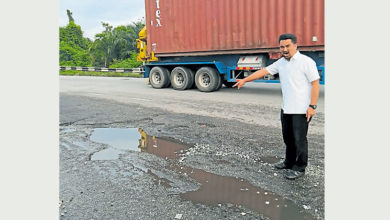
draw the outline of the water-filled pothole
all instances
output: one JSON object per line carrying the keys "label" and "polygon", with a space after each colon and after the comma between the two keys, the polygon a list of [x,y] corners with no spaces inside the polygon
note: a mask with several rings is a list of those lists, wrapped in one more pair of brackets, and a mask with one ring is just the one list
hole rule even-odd
{"label": "water-filled pothole", "polygon": [[118,159],[120,154],[129,151],[145,152],[150,153],[163,158],[175,159],[179,156],[175,153],[188,148],[188,147],[174,140],[170,140],[166,138],[157,138],[154,136],[150,136],[145,133],[142,128],[97,128],[94,129],[90,138],[92,141],[109,145],[110,147],[95,153],[91,156],[91,160],[113,160]]}
{"label": "water-filled pothole", "polygon": [[[210,205],[229,204],[240,205],[263,214],[263,215],[275,220],[290,219],[314,219],[314,217],[290,200],[284,198],[276,194],[254,186],[247,181],[233,177],[217,175],[202,170],[184,166],[167,166],[166,168],[180,174],[184,174],[193,179],[201,184],[200,188],[195,191],[191,191],[180,194],[181,198],[197,203],[201,203]],[[111,146],[92,155],[91,160],[113,160],[118,159],[119,155],[127,150],[150,153],[162,158],[174,160],[178,158],[178,154],[189,147],[176,140],[164,138],[158,138],[148,135],[140,128],[96,128],[91,135],[91,141],[107,144]],[[173,183],[168,179],[160,177],[148,169],[147,173],[152,176],[156,185],[161,185],[167,188],[171,188]],[[271,163],[279,161],[279,158],[270,156],[263,156],[260,161]],[[230,162],[226,161],[227,165]]]}
{"label": "water-filled pothole", "polygon": [[254,186],[247,181],[233,177],[223,176],[210,173],[203,170],[186,167],[171,166],[167,168],[178,173],[184,173],[201,184],[200,188],[196,191],[192,191],[180,194],[181,198],[192,201],[196,203],[201,203],[210,205],[229,204],[240,205],[263,214],[264,215],[274,220],[291,219],[314,219],[314,217],[308,213],[305,212],[303,208],[299,207],[295,203],[276,194]]}
{"label": "water-filled pothole", "polygon": [[138,147],[139,143],[140,134],[137,128],[98,128],[94,129],[90,138],[92,141],[107,144],[119,150],[126,150],[141,151]]}

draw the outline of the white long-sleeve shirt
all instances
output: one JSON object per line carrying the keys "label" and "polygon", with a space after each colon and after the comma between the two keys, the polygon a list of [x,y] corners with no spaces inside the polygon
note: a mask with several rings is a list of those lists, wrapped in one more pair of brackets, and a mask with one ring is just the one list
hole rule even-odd
{"label": "white long-sleeve shirt", "polygon": [[294,55],[289,61],[283,57],[267,67],[266,68],[269,73],[273,75],[279,73],[283,99],[282,108],[285,114],[305,114],[309,106],[311,99],[311,82],[319,79],[320,77],[315,62],[309,57],[300,53],[298,50]]}

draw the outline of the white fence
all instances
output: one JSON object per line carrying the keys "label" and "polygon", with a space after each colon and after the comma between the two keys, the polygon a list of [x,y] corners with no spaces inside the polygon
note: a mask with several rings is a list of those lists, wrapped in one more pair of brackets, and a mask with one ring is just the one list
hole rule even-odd
{"label": "white fence", "polygon": [[60,70],[74,70],[85,71],[104,72],[128,72],[144,74],[144,69],[142,68],[112,68],[94,67],[76,67],[64,66],[60,66]]}

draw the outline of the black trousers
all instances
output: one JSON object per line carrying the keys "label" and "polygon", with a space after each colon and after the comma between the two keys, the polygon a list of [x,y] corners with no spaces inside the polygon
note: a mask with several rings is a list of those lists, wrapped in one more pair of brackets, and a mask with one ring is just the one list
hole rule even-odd
{"label": "black trousers", "polygon": [[286,166],[296,171],[304,171],[308,163],[308,143],[307,138],[308,126],[311,120],[307,122],[306,114],[284,114],[283,109],[281,111],[281,119],[283,138],[284,142],[286,146],[286,153],[284,162]]}

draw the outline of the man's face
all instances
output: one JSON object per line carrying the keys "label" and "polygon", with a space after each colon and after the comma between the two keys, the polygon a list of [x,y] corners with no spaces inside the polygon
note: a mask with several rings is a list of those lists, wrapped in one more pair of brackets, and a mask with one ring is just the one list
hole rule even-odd
{"label": "man's face", "polygon": [[279,43],[280,47],[280,51],[283,57],[287,59],[288,60],[290,60],[292,56],[296,53],[297,47],[297,45],[292,43],[291,39],[286,39],[288,40],[281,40]]}

